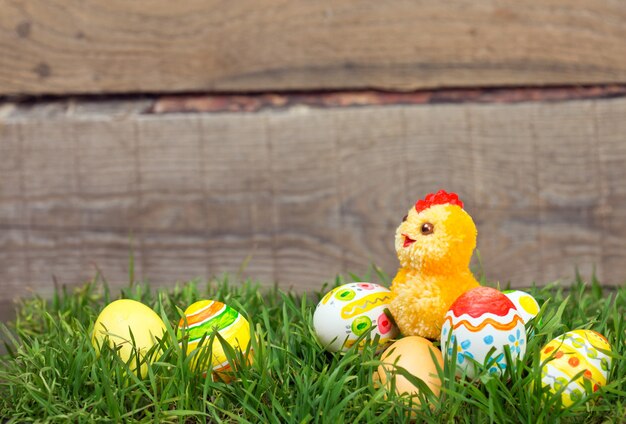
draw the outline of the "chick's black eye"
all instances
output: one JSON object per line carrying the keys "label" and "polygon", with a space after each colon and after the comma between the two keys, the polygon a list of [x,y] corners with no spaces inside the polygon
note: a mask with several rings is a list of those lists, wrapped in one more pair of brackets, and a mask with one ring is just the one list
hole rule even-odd
{"label": "chick's black eye", "polygon": [[430,223],[427,222],[422,225],[421,230],[422,235],[428,235],[433,233],[434,229],[434,225]]}
{"label": "chick's black eye", "polygon": [[404,216],[402,220],[402,222],[405,222],[407,220],[408,216],[408,214]]}

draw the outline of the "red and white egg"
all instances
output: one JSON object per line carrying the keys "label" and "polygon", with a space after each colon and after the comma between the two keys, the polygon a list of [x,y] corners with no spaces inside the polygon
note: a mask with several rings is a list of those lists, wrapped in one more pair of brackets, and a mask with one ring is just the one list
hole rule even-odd
{"label": "red and white egg", "polygon": [[[526,333],[523,319],[510,299],[502,293],[495,289],[487,287],[477,287],[466,292],[453,303],[445,316],[441,334],[442,350],[444,357],[451,357],[454,353],[454,347],[456,343],[456,372],[458,376],[464,375],[470,378],[475,378],[483,369],[487,369],[490,374],[501,375],[508,365],[505,353],[505,345],[509,348],[513,360],[523,357],[526,349]],[[474,361],[482,366],[477,367]]]}
{"label": "red and white egg", "polygon": [[372,340],[378,336],[378,342],[381,350],[400,333],[392,320],[388,308],[392,293],[386,288],[376,284],[365,282],[355,282],[340,286],[327,293],[317,305],[313,318],[314,330],[324,348],[332,352],[346,350],[356,343],[360,336],[371,329],[370,335]]}

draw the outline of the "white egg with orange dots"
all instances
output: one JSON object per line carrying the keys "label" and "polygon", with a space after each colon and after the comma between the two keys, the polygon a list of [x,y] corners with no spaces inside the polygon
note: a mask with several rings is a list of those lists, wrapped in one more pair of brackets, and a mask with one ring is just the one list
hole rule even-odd
{"label": "white egg with orange dots", "polygon": [[[442,383],[437,368],[443,369],[442,352],[428,340],[419,336],[407,336],[390,345],[381,356],[382,364],[378,366],[377,372],[380,383],[390,389],[392,380],[395,376],[395,389],[398,394],[407,393],[412,396],[417,396],[420,390],[405,377],[397,372],[398,367],[404,368],[410,374],[420,379],[431,389],[435,396],[439,396]],[[414,401],[419,402],[419,398],[414,398]]]}
{"label": "white egg with orange dots", "polygon": [[[542,384],[548,387],[553,394],[562,389],[561,397],[563,406],[569,406],[584,396],[596,391],[602,386],[606,385],[611,363],[611,357],[605,353],[612,351],[610,344],[604,336],[592,330],[573,330],[553,339],[542,348],[540,358],[542,365]],[[584,373],[574,380],[571,379],[581,372]]]}
{"label": "white egg with orange dots", "polygon": [[[124,362],[129,362],[129,366],[132,372],[136,374],[136,360],[128,361],[132,358],[137,358],[141,361],[149,361],[155,358],[145,358],[146,353],[162,338],[166,328],[161,318],[152,309],[140,302],[129,299],[122,299],[112,302],[103,309],[95,321],[92,337],[92,343],[98,354],[105,341],[111,347],[116,349],[117,353]],[[139,376],[145,376],[147,371],[147,363],[141,363]],[[158,354],[155,349],[153,357]]]}
{"label": "white egg with orange dots", "polygon": [[[490,374],[501,375],[508,365],[504,348],[508,346],[513,361],[524,356],[526,348],[526,334],[523,320],[516,308],[509,298],[496,289],[485,287],[478,287],[469,290],[457,298],[448,311],[445,316],[441,334],[442,350],[445,358],[453,355],[453,348],[456,343],[456,372],[458,376],[465,375],[470,378],[475,378],[482,368],[487,368]],[[481,365],[476,368],[474,361]]]}
{"label": "white egg with orange dots", "polygon": [[371,329],[370,337],[373,341],[377,335],[380,349],[392,341],[399,333],[388,309],[391,298],[391,292],[386,288],[376,284],[365,282],[356,282],[342,285],[328,292],[321,300],[315,310],[313,318],[314,330],[321,344],[329,351],[334,352],[348,349],[356,343],[360,336]]}
{"label": "white egg with orange dots", "polygon": [[527,293],[523,291],[519,290],[506,290],[502,292],[502,293],[509,298],[516,308],[518,312],[524,321],[525,325],[527,323],[538,314],[540,309],[539,305],[537,301],[534,297]]}
{"label": "white egg with orange dots", "polygon": [[[217,373],[228,371],[231,367],[220,340],[215,336],[211,342],[212,334],[217,333],[234,349],[246,352],[250,341],[250,326],[246,318],[235,309],[221,302],[212,300],[201,300],[190,305],[184,312],[184,316],[178,324],[179,335],[184,333],[188,339],[187,344],[187,355],[195,354],[190,364],[192,370],[204,372],[211,370]],[[205,351],[211,345],[211,352]]]}

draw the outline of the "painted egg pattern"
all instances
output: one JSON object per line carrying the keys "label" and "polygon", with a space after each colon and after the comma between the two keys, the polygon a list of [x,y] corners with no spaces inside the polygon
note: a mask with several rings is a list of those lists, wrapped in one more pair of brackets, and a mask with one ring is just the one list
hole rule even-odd
{"label": "painted egg pattern", "polygon": [[523,320],[512,302],[503,294],[497,290],[487,287],[478,287],[468,291],[459,297],[452,305],[445,316],[441,334],[442,349],[444,356],[448,357],[453,355],[454,342],[457,344],[457,375],[465,375],[470,378],[475,378],[479,371],[474,365],[473,360],[486,366],[491,374],[501,374],[506,368],[505,346],[509,347],[512,358],[522,357],[526,349],[526,334]]}
{"label": "painted egg pattern", "polygon": [[[557,337],[549,342],[542,348],[540,358],[542,363],[548,360],[542,368],[542,383],[550,387],[550,391],[554,393],[565,387],[561,395],[563,406],[569,406],[582,397],[586,393],[585,380],[589,381],[591,390],[595,392],[602,386],[606,384],[611,362],[611,358],[600,350],[611,351],[611,347],[605,337],[593,330],[574,330]],[[573,376],[583,371],[582,376],[572,381]]]}
{"label": "painted egg pattern", "polygon": [[[250,330],[248,321],[236,310],[220,302],[211,300],[201,300],[190,305],[184,312],[185,318],[181,319],[178,326],[179,330],[185,328],[188,339],[188,346],[187,350],[188,355],[198,348],[200,342],[205,338],[203,346],[208,346],[211,333],[218,332],[232,347],[245,351],[250,341]],[[211,369],[217,372],[227,370],[230,365],[219,340],[217,338],[213,340]],[[200,367],[192,361],[192,368],[209,368],[208,364]]]}
{"label": "painted egg pattern", "polygon": [[342,285],[328,292],[318,304],[314,313],[313,322],[315,331],[322,345],[329,351],[345,350],[352,346],[362,334],[375,326],[371,333],[372,340],[376,335],[380,336],[379,343],[382,348],[398,335],[398,329],[390,318],[391,316],[388,310],[388,305],[391,299],[391,292],[386,288],[376,284],[363,282],[356,282]]}
{"label": "painted egg pattern", "polygon": [[509,298],[516,308],[518,312],[524,321],[524,323],[528,323],[528,321],[536,316],[539,312],[540,307],[538,303],[534,297],[527,293],[523,291],[519,290],[506,290],[502,292],[502,293]]}

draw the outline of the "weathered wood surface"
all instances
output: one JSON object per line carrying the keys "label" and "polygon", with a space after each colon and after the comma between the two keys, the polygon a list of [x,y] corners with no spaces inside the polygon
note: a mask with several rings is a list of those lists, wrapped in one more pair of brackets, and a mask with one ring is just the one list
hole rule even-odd
{"label": "weathered wood surface", "polygon": [[147,92],[223,90],[241,91],[348,88],[410,89],[432,87],[570,84],[626,82],[626,2],[615,0],[550,0],[418,1],[317,1],[245,0],[226,2],[211,0],[178,1],[17,0],[0,2],[0,94]]}
{"label": "weathered wood surface", "polygon": [[130,245],[135,250],[137,275],[161,285],[230,272],[299,289],[316,289],[342,271],[362,273],[374,262],[393,275],[397,264],[393,247],[393,231],[408,208],[422,195],[442,187],[459,193],[478,226],[483,269],[488,279],[521,286],[562,278],[569,283],[577,266],[586,277],[594,270],[604,284],[622,284],[626,277],[626,97],[614,99],[584,100],[551,103],[414,105],[324,109],[301,107],[252,113],[144,114],[145,104],[130,102],[39,105],[33,108],[0,108],[0,298],[9,298],[35,291],[46,294],[52,290],[52,275],[70,286],[91,278],[99,267],[113,286],[126,283]]}

